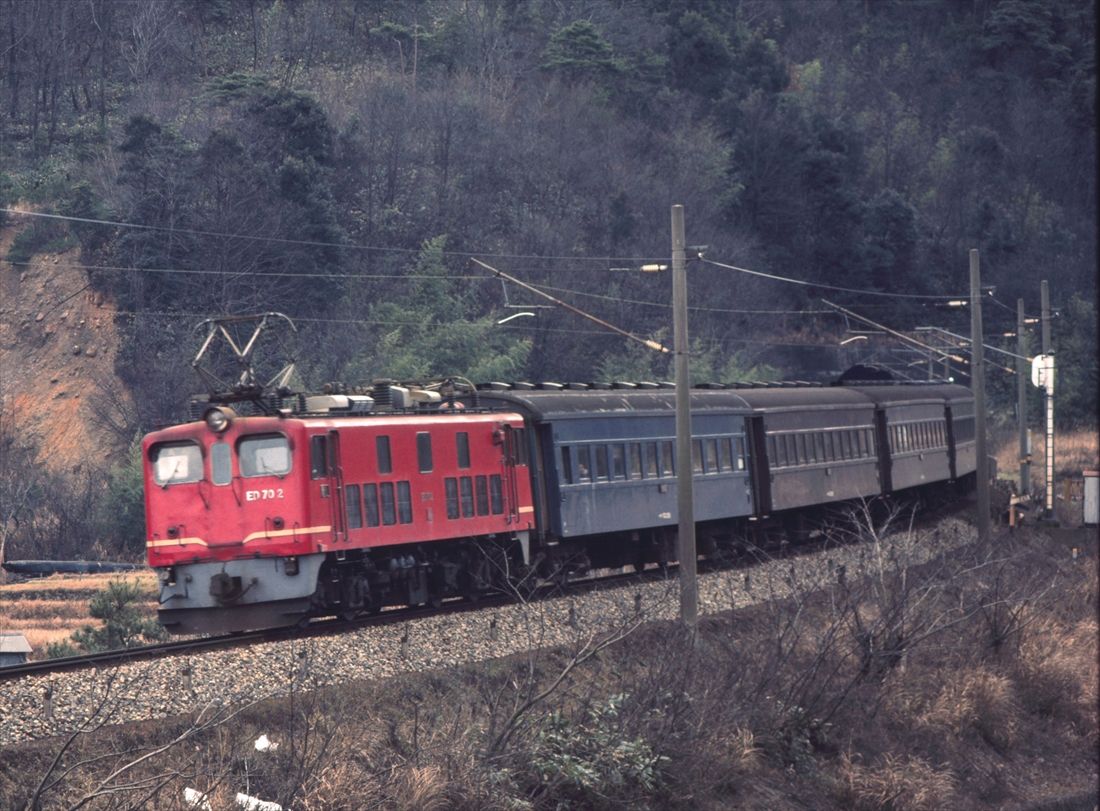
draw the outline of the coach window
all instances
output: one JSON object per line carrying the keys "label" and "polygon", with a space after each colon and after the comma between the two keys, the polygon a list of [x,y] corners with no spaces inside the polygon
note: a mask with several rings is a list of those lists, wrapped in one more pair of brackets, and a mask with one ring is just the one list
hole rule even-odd
{"label": "coach window", "polygon": [[413,523],[410,481],[399,481],[397,484],[397,497],[398,515],[400,523],[405,524]]}
{"label": "coach window", "polygon": [[641,443],[633,443],[628,446],[629,464],[629,474],[631,479],[638,479],[642,478]]}
{"label": "coach window", "polygon": [[363,488],[366,524],[367,527],[375,527],[379,526],[379,512],[377,484],[365,484]]}
{"label": "coach window", "polygon": [[848,459],[852,458],[851,447],[851,439],[847,430],[838,431],[839,447],[838,459]]}
{"label": "coach window", "polygon": [[660,449],[661,455],[660,460],[661,476],[676,476],[675,457],[673,451],[673,445],[672,441],[662,441],[660,445]]}
{"label": "coach window", "polygon": [[457,479],[452,477],[445,478],[445,491],[447,519],[458,519],[460,516],[459,510],[458,487]]}
{"label": "coach window", "polygon": [[456,435],[456,447],[458,464],[458,468],[463,469],[468,469],[470,465],[469,437],[467,432],[458,432]]}
{"label": "coach window", "polygon": [[360,485],[346,485],[345,492],[346,509],[349,528],[362,528],[362,515],[360,497]]}
{"label": "coach window", "polygon": [[576,446],[577,468],[577,473],[578,481],[583,482],[587,482],[591,480],[591,469],[590,450],[588,446]]}
{"label": "coach window", "polygon": [[732,437],[724,437],[718,440],[719,464],[719,469],[723,471],[730,471],[734,470],[733,461],[732,442],[734,441]]}
{"label": "coach window", "polygon": [[737,470],[744,470],[746,466],[746,459],[744,437],[739,436],[735,438],[735,453],[737,460]]}
{"label": "coach window", "polygon": [[380,484],[380,490],[382,513],[382,523],[385,525],[394,525],[396,521],[395,501],[394,486],[392,482],[384,482]]}
{"label": "coach window", "polygon": [[474,510],[473,489],[472,480],[469,476],[460,477],[461,505],[462,517],[465,518],[473,517],[475,513]]}
{"label": "coach window", "polygon": [[624,445],[620,444],[615,444],[611,446],[611,463],[612,477],[616,479],[623,479],[626,477]]}
{"label": "coach window", "polygon": [[800,433],[795,436],[798,460],[799,464],[804,465],[811,461],[810,456],[810,449],[807,448],[807,435]]}
{"label": "coach window", "polygon": [[706,469],[708,473],[715,473],[720,472],[718,454],[718,440],[714,438],[706,439],[704,444]]}
{"label": "coach window", "polygon": [[390,447],[390,438],[384,434],[376,437],[377,468],[380,474],[387,474],[392,472],[392,461]]}
{"label": "coach window", "polygon": [[159,485],[164,486],[171,484],[194,482],[201,480],[203,475],[201,450],[198,445],[192,442],[158,444],[151,449],[150,456],[153,468],[154,481]]}
{"label": "coach window", "polygon": [[561,467],[563,482],[567,484],[574,484],[574,476],[572,468],[572,453],[571,448],[564,445],[561,449]]}
{"label": "coach window", "polygon": [[595,449],[595,477],[600,480],[607,480],[608,476],[608,458],[607,447],[604,445],[597,445]]}
{"label": "coach window", "polygon": [[865,457],[869,455],[866,443],[866,433],[861,429],[856,431],[856,438],[858,446],[858,456],[861,458]]}
{"label": "coach window", "polygon": [[231,454],[230,447],[227,442],[219,441],[213,444],[211,448],[211,468],[212,480],[215,485],[226,485],[232,481]]}
{"label": "coach window", "polygon": [[694,474],[701,474],[704,472],[703,461],[702,440],[697,439],[693,439],[691,444],[692,456],[692,470]]}
{"label": "coach window", "polygon": [[490,494],[491,510],[493,515],[499,515],[503,513],[502,477],[498,474],[490,475]]}
{"label": "coach window", "polygon": [[489,515],[489,501],[487,481],[487,476],[477,476],[475,480],[476,506],[478,516],[484,516]]}
{"label": "coach window", "polygon": [[291,471],[291,457],[287,438],[280,434],[245,437],[238,445],[238,455],[241,475],[245,477],[256,477],[272,475],[283,476]]}
{"label": "coach window", "polygon": [[417,446],[418,466],[419,472],[424,473],[432,472],[433,466],[431,436],[429,432],[418,432],[416,435]]}
{"label": "coach window", "polygon": [[651,478],[657,478],[659,475],[659,469],[658,446],[656,442],[650,442],[645,445],[646,451],[645,453],[646,457],[645,463],[646,477]]}

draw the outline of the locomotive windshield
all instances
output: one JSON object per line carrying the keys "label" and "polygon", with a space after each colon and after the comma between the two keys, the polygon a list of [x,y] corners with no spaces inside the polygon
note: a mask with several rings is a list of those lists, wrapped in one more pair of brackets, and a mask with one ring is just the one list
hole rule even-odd
{"label": "locomotive windshield", "polygon": [[150,452],[150,459],[153,469],[153,476],[156,483],[163,486],[174,484],[200,481],[203,474],[202,458],[199,446],[192,442],[179,442],[177,443],[166,443],[154,446]]}
{"label": "locomotive windshield", "polygon": [[241,475],[245,477],[253,477],[273,475],[281,476],[291,472],[291,458],[288,440],[285,436],[278,434],[271,434],[246,437],[240,441],[238,448],[239,463]]}

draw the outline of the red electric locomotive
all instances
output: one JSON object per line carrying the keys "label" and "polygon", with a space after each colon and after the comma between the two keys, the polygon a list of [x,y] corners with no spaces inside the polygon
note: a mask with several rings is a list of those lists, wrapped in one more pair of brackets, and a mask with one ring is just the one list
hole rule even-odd
{"label": "red electric locomotive", "polygon": [[528,558],[533,510],[522,417],[512,413],[478,413],[449,409],[355,413],[369,398],[339,395],[306,398],[305,414],[239,417],[229,406],[210,406],[201,420],[151,433],[144,441],[148,562],[161,576],[160,620],[172,633],[221,632],[296,624],[312,615],[337,614],[349,617],[393,604],[418,605],[457,595],[475,596],[511,556]]}

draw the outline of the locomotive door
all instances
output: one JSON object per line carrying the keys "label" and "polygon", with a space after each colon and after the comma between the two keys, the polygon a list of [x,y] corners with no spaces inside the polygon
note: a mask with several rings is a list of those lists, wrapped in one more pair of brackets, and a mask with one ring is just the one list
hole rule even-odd
{"label": "locomotive door", "polygon": [[518,494],[516,476],[516,467],[520,451],[517,433],[512,426],[507,425],[503,427],[504,475],[504,485],[507,521],[509,523],[518,523]]}
{"label": "locomotive door", "polygon": [[332,494],[330,499],[331,521],[334,542],[342,542],[347,540],[347,525],[346,504],[340,454],[339,431],[331,430],[327,436],[328,463],[327,465]]}

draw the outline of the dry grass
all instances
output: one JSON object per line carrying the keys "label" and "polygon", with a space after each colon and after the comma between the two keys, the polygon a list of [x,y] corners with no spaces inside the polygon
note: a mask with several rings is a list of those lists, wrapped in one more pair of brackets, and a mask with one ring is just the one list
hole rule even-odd
{"label": "dry grass", "polygon": [[1068,628],[1052,622],[1044,622],[1033,628],[1022,644],[1017,665],[1017,678],[1020,688],[1020,697],[1026,709],[1036,714],[1070,722],[1081,734],[1089,735],[1095,745],[1098,736],[1097,723],[1098,682],[1097,643],[1098,626],[1095,618],[1086,618]]}
{"label": "dry grass", "polygon": [[102,590],[113,580],[123,580],[136,583],[155,600],[158,586],[155,572],[142,570],[132,572],[109,573],[86,575],[56,575],[0,585],[0,600],[36,598],[40,595],[57,595],[79,593],[89,595]]}
{"label": "dry grass", "polygon": [[937,769],[917,756],[903,758],[888,753],[872,766],[865,766],[846,754],[842,756],[840,771],[842,782],[838,799],[842,806],[860,811],[936,811],[953,806],[956,781],[951,771],[945,767]]}
{"label": "dry grass", "polygon": [[47,646],[51,643],[68,640],[72,632],[90,623],[98,623],[89,614],[90,598],[116,580],[138,583],[150,600],[145,606],[150,613],[155,612],[157,583],[155,574],[151,572],[113,573],[89,575],[55,575],[0,586],[0,630],[23,633],[32,649],[31,660],[44,658]]}
{"label": "dry grass", "polygon": [[[1094,429],[1081,429],[1075,431],[1055,432],[1055,477],[1080,477],[1082,470],[1094,470],[1100,468],[1100,436]],[[992,444],[997,449],[995,453],[999,474],[1004,478],[1018,480],[1019,470],[1019,448],[1018,435],[1013,432],[1006,432],[995,437]],[[1043,486],[1043,460],[1045,456],[1045,437],[1042,432],[1032,430],[1032,487],[1035,491]]]}
{"label": "dry grass", "polygon": [[413,767],[406,766],[395,770],[390,786],[393,793],[393,801],[396,811],[442,811],[450,806],[448,795],[448,781],[440,768],[435,766]]}

